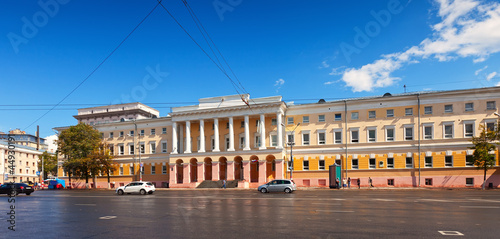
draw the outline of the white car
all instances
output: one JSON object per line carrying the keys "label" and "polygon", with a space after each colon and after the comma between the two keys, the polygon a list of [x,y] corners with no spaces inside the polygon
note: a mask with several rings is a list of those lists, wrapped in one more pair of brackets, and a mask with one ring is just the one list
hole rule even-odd
{"label": "white car", "polygon": [[143,195],[148,194],[153,194],[154,191],[155,193],[155,187],[151,182],[135,181],[123,186],[122,186],[116,189],[116,193],[119,195],[128,194],[139,194]]}

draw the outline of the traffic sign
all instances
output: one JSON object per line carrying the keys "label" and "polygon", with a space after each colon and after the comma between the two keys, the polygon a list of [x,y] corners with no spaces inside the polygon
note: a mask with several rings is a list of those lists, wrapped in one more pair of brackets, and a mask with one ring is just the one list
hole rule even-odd
{"label": "traffic sign", "polygon": [[40,176],[40,171],[37,171],[36,174],[38,176]]}

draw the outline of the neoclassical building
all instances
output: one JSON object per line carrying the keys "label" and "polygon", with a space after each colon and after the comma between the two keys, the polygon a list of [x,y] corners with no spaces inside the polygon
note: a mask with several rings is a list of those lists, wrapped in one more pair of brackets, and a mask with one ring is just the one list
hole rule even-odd
{"label": "neoclassical building", "polygon": [[[75,118],[79,121],[93,125],[97,128],[115,156],[116,167],[113,171],[112,181],[116,186],[140,179],[139,168],[143,168],[142,180],[151,181],[158,187],[194,187],[206,180],[240,180],[239,187],[254,187],[274,179],[291,177],[300,186],[329,186],[329,166],[335,164],[340,165],[343,177],[351,179],[353,185],[360,179],[361,186],[366,187],[370,177],[376,187],[479,187],[482,183],[482,171],[475,169],[471,162],[471,137],[479,135],[480,124],[492,129],[497,127],[497,103],[500,98],[500,87],[446,91],[419,92],[328,101],[320,100],[316,103],[302,104],[284,103],[280,96],[251,99],[249,95],[237,95],[199,99],[199,104],[190,106],[174,107],[166,117],[160,117],[157,110],[139,103],[133,103],[81,109]],[[497,188],[500,184],[500,169],[496,150],[496,167],[488,172],[487,185]],[[106,177],[99,177],[97,187],[106,187]],[[61,167],[59,175],[66,176]],[[75,186],[79,186],[79,181],[74,180]]]}

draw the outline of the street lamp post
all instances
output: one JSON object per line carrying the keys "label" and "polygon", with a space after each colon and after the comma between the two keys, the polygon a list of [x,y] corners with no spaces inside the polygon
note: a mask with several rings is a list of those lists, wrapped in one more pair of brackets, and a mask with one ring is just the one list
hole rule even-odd
{"label": "street lamp post", "polygon": [[[289,145],[291,149],[290,154],[290,159],[291,165],[289,169],[290,169],[290,179],[293,179],[294,160],[293,155],[293,145],[295,145],[294,140],[295,142],[295,136],[293,139],[293,142],[287,142],[287,145]],[[299,122],[292,131],[290,131],[294,136],[294,133],[296,129],[300,124]],[[282,123],[281,125],[286,128],[286,126]]]}

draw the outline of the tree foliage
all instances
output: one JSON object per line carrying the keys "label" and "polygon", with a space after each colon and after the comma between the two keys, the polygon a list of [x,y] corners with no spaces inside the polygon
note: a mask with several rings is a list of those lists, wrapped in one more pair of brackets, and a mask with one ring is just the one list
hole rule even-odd
{"label": "tree foliage", "polygon": [[495,156],[489,152],[495,151],[496,147],[495,142],[498,138],[499,135],[497,131],[492,130],[488,129],[485,125],[480,125],[481,132],[479,137],[473,137],[471,142],[475,145],[470,149],[474,149],[473,157],[473,162],[477,169],[484,170],[484,176],[482,188],[484,189],[485,187],[487,170],[494,167],[496,163]]}
{"label": "tree foliage", "polygon": [[57,156],[49,153],[45,151],[42,155],[39,155],[38,170],[38,171],[42,172],[42,161],[43,163],[43,169],[44,173],[43,178],[46,179],[50,173],[52,175],[57,175]]}

